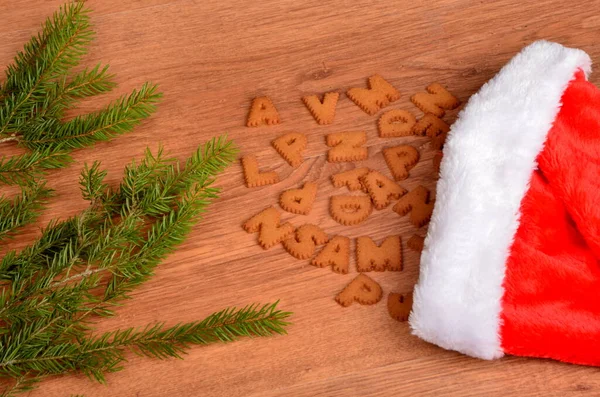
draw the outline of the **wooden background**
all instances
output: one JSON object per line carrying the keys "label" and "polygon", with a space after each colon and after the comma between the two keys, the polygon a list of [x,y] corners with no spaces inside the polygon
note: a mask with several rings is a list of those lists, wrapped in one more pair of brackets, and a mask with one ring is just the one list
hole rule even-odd
{"label": "wooden background", "polygon": [[[318,200],[310,216],[283,216],[298,225],[308,221],[318,223],[330,234],[341,233],[352,238],[367,234],[379,241],[387,235],[401,233],[405,242],[415,229],[387,207],[356,228],[337,225],[327,214],[328,197],[335,192],[328,179],[330,174],[349,167],[325,163],[324,134],[350,129],[367,131],[370,158],[363,163],[390,175],[379,151],[381,147],[405,141],[421,148],[422,160],[402,185],[409,189],[421,184],[434,189],[435,179],[426,138],[379,139],[376,134],[376,117],[368,116],[342,94],[334,125],[318,126],[299,99],[304,95],[365,85],[368,76],[378,72],[404,94],[392,107],[418,112],[407,98],[433,81],[440,81],[464,102],[523,46],[537,39],[549,39],[586,50],[595,62],[600,62],[600,3],[596,0],[481,1],[297,0],[226,1],[212,0],[89,0],[97,37],[84,64],[109,63],[121,86],[112,94],[80,104],[81,111],[89,111],[148,80],[159,83],[165,96],[157,114],[130,134],[90,150],[76,152],[76,164],[49,177],[58,194],[40,221],[73,215],[86,205],[79,197],[77,178],[83,162],[101,158],[112,182],[117,184],[123,166],[133,157],[140,157],[146,145],[155,148],[161,141],[170,152],[182,158],[211,136],[227,132],[244,153],[255,153],[263,167],[276,170],[283,180],[277,185],[254,189],[244,187],[239,163],[229,168],[218,183],[225,191],[184,245],[159,268],[155,278],[133,295],[135,299],[119,310],[117,317],[98,323],[100,331],[164,320],[170,323],[199,319],[222,307],[281,299],[281,308],[295,312],[288,336],[193,348],[185,360],[159,361],[132,356],[124,371],[108,376],[108,386],[96,385],[80,375],[49,379],[32,396],[66,396],[80,393],[90,396],[232,396],[541,395],[545,396],[598,395],[600,390],[599,370],[549,361],[509,357],[493,362],[479,361],[437,348],[410,335],[408,325],[390,319],[386,307],[387,293],[409,291],[418,277],[418,255],[405,249],[405,271],[372,274],[384,289],[384,298],[378,305],[341,308],[332,297],[356,275],[354,267],[349,275],[342,276],[292,258],[279,246],[265,252],[240,226],[245,219],[277,200],[279,193],[306,180],[319,180]],[[45,19],[61,4],[60,0],[17,0],[0,2],[0,65],[5,66]],[[302,131],[309,137],[306,162],[294,171],[270,147],[270,140],[287,131]],[[278,127],[244,128],[249,102],[257,95],[270,95],[284,121]],[[32,226],[10,247],[21,247],[39,233]],[[14,152],[5,144],[0,149],[3,154]],[[450,123],[455,117],[455,111],[445,118]],[[591,80],[600,84],[597,74]]]}

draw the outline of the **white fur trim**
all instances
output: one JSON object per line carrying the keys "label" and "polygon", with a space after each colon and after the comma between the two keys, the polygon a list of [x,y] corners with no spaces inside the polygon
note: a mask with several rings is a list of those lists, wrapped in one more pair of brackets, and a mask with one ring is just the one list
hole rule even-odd
{"label": "white fur trim", "polygon": [[413,310],[409,320],[414,334],[439,346],[484,359],[493,359],[503,356],[500,332],[500,318],[506,262],[513,239],[519,224],[519,206],[528,188],[533,170],[537,167],[536,159],[543,147],[547,134],[561,106],[560,98],[577,69],[582,68],[587,75],[591,69],[591,61],[585,52],[540,40],[528,46],[517,55],[491,80],[472,96],[454,124],[445,145],[439,181],[437,185],[437,199],[421,259],[420,279],[415,289]]}

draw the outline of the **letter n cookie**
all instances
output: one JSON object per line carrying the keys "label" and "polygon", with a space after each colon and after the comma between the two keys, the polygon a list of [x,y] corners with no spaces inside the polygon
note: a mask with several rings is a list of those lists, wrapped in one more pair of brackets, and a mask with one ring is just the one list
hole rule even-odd
{"label": "letter n cookie", "polygon": [[333,219],[339,223],[348,226],[359,224],[368,218],[372,211],[372,206],[371,199],[367,196],[346,196],[341,195],[337,196],[332,196],[330,200],[330,213]]}
{"label": "letter n cookie", "polygon": [[284,240],[283,243],[284,248],[294,257],[300,259],[307,259],[313,255],[316,247],[316,245],[321,245],[328,242],[328,236],[320,227],[310,224],[306,224],[301,226],[296,230],[295,235]]}
{"label": "letter n cookie", "polygon": [[384,158],[395,180],[403,180],[409,177],[409,170],[413,168],[419,161],[419,153],[417,149],[409,145],[402,145],[383,149]]}
{"label": "letter n cookie", "polygon": [[450,128],[446,122],[431,113],[426,113],[413,127],[412,131],[414,135],[420,136],[424,136],[426,135],[431,138],[437,137],[437,136],[448,133]]}
{"label": "letter n cookie", "polygon": [[280,214],[274,207],[269,207],[246,221],[243,225],[244,230],[249,233],[259,233],[258,242],[264,249],[268,249],[279,243],[291,235],[294,231],[294,227],[289,223],[285,223],[284,225],[280,225]]}
{"label": "letter n cookie", "polygon": [[376,209],[380,210],[388,206],[392,199],[397,199],[406,193],[406,190],[384,175],[377,171],[370,171],[362,180],[373,202]]}
{"label": "letter n cookie", "polygon": [[430,193],[424,186],[419,186],[402,197],[395,205],[392,209],[402,217],[410,212],[410,220],[413,225],[417,227],[421,227],[428,223],[431,217],[434,205],[434,201],[429,200]]}
{"label": "letter n cookie", "polygon": [[374,75],[369,78],[369,89],[363,88],[352,88],[347,91],[347,96],[369,115],[373,115],[382,108],[399,99],[400,95],[399,91],[390,84],[379,75]]}
{"label": "letter n cookie", "polygon": [[333,122],[335,115],[336,107],[339,97],[339,93],[335,92],[331,92],[324,94],[322,102],[317,95],[306,96],[302,98],[304,103],[318,124],[325,125]]}
{"label": "letter n cookie", "polygon": [[343,236],[334,236],[327,244],[316,257],[312,259],[312,264],[318,267],[323,267],[332,266],[333,272],[345,274],[348,273],[349,268],[350,246],[350,239]]}
{"label": "letter n cookie", "polygon": [[326,140],[327,145],[333,148],[328,151],[328,162],[343,162],[365,160],[368,156],[368,149],[362,146],[367,140],[365,132],[340,132],[327,135]]}
{"label": "letter n cookie", "polygon": [[417,122],[415,116],[409,112],[405,110],[396,109],[385,112],[380,118],[378,124],[379,132],[379,136],[384,138],[409,136],[413,134],[413,128],[416,122]]}
{"label": "letter n cookie", "polygon": [[460,101],[455,97],[441,85],[438,83],[433,83],[426,87],[426,93],[423,92],[415,94],[411,97],[411,101],[420,109],[425,113],[431,113],[438,117],[444,116],[446,110],[454,109],[460,105]]}
{"label": "letter n cookie", "polygon": [[408,320],[412,308],[413,302],[413,292],[404,294],[394,293],[390,293],[388,296],[388,303],[387,301],[388,312],[392,318],[398,321],[403,322]]}
{"label": "letter n cookie", "polygon": [[382,297],[382,290],[379,284],[366,275],[361,273],[348,284],[341,292],[336,295],[335,299],[341,306],[346,307],[350,306],[353,302],[357,302],[362,305],[371,305],[380,301]]}
{"label": "letter n cookie", "polygon": [[292,167],[296,168],[303,163],[303,154],[307,144],[307,139],[305,135],[300,133],[292,132],[281,136],[272,141],[272,144],[275,149]]}
{"label": "letter n cookie", "polygon": [[352,170],[343,172],[336,174],[332,175],[331,179],[334,186],[338,188],[345,186],[351,191],[362,190],[366,193],[366,189],[363,184],[361,179],[370,171],[368,168],[365,167],[361,168],[356,168]]}
{"label": "letter n cookie", "polygon": [[258,162],[254,155],[245,155],[241,160],[245,180],[247,187],[258,187],[266,185],[273,184],[279,182],[279,177],[277,173],[273,171],[269,172],[260,172]]}
{"label": "letter n cookie", "polygon": [[311,210],[316,197],[317,189],[317,184],[313,182],[306,182],[302,189],[292,189],[285,191],[281,194],[279,202],[281,207],[286,211],[297,214],[307,215]]}
{"label": "letter n cookie", "polygon": [[256,127],[262,124],[272,125],[280,123],[279,115],[276,109],[271,100],[267,97],[258,97],[253,100],[248,117],[247,122],[247,127]]}
{"label": "letter n cookie", "polygon": [[402,271],[402,253],[401,240],[400,236],[391,236],[386,238],[379,247],[370,237],[363,236],[356,239],[356,250],[357,272],[380,271],[388,270],[393,271]]}

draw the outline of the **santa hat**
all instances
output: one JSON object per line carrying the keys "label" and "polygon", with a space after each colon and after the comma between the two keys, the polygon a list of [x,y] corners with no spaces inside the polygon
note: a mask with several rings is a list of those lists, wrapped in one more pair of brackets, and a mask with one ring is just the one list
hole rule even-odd
{"label": "santa hat", "polygon": [[472,96],[452,127],[446,142],[437,189],[437,198],[421,259],[420,277],[415,291],[410,323],[414,334],[441,347],[484,359],[496,359],[506,354],[549,358],[586,365],[600,365],[600,90],[586,80],[592,63],[586,52],[543,41],[531,44],[514,57],[496,76]]}

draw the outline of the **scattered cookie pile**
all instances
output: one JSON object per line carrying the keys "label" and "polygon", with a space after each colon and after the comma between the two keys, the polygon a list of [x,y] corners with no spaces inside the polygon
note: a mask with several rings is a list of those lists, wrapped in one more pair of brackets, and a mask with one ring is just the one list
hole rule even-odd
{"label": "scattered cookie pile", "polygon": [[[382,210],[395,202],[392,209],[400,216],[409,215],[410,222],[418,229],[429,222],[434,204],[428,189],[421,185],[409,192],[396,182],[408,179],[410,170],[418,163],[420,155],[417,149],[409,145],[400,145],[383,149],[384,159],[393,176],[393,180],[375,170],[360,167],[333,175],[330,179],[336,188],[346,187],[350,191],[363,191],[365,195],[335,195],[330,197],[329,211],[332,218],[342,225],[353,226],[365,221],[374,210]],[[350,254],[350,239],[339,235],[330,237],[317,225],[305,224],[297,228],[288,223],[281,224],[279,211],[271,206],[247,220],[242,227],[249,233],[258,233],[258,243],[266,250],[280,243],[294,258],[305,259],[313,257],[318,246],[325,245],[311,261],[315,267],[331,267],[333,272],[344,274],[349,272]],[[386,111],[378,120],[379,137],[386,138],[415,135],[431,137],[431,146],[437,151],[433,159],[435,169],[439,171],[443,145],[450,127],[442,120],[446,110],[455,109],[461,103],[440,84],[432,83],[424,92],[413,95],[410,100],[425,114],[419,121],[410,111],[397,109]],[[364,273],[372,271],[402,271],[402,248],[400,235],[388,236],[379,246],[369,237],[359,237],[356,241],[356,266],[359,273],[334,299],[344,308],[355,302],[365,305],[375,304],[381,300],[383,292],[379,284]],[[401,97],[399,91],[377,74],[369,78],[369,88],[351,88],[346,95],[370,116]],[[366,133],[362,131],[334,132],[326,136],[326,145],[330,148],[327,155],[328,162],[353,162],[367,159]],[[284,191],[279,198],[279,206],[290,213],[308,215],[317,196],[317,183],[307,181],[302,188]],[[272,146],[294,169],[303,163],[303,153],[308,143],[304,134],[294,132],[285,134],[272,141]],[[339,93],[329,92],[320,99],[317,95],[305,96],[302,100],[318,124],[330,124],[334,120]],[[247,154],[241,160],[247,187],[257,187],[280,182],[277,172],[262,171],[255,157]],[[269,98],[261,97],[253,100],[247,122],[248,127],[280,123],[279,114]],[[388,313],[397,321],[406,321],[412,305],[412,293],[402,294],[392,292],[388,296]],[[420,252],[423,248],[424,237],[415,234],[406,242],[409,248]]]}

